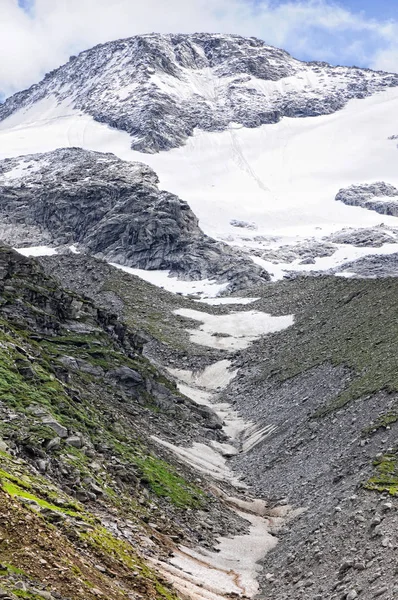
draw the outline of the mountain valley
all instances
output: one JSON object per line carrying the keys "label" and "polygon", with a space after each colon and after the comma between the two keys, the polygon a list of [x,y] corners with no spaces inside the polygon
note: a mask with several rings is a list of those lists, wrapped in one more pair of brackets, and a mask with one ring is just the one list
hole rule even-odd
{"label": "mountain valley", "polygon": [[38,600],[220,600],[237,598],[271,600],[394,600],[398,595],[398,369],[398,244],[396,152],[398,75],[301,61],[254,38],[216,34],[170,35],[150,34],[99,45],[78,55],[26,91],[19,92],[0,105],[0,598]]}

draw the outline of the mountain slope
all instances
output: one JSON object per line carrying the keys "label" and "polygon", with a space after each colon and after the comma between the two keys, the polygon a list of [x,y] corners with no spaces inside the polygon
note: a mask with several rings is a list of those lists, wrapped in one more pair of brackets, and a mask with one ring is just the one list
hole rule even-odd
{"label": "mountain slope", "polygon": [[123,162],[111,154],[98,153],[72,148],[0,161],[0,215],[3,221],[0,230],[3,241],[17,245],[32,246],[49,244],[57,246],[77,244],[80,249],[113,262],[141,269],[154,269],[169,270],[171,274],[195,280],[214,279],[236,288],[267,280],[268,274],[242,253],[208,237],[200,230],[197,219],[187,204],[172,194],[158,190],[157,174],[143,164]]}
{"label": "mountain slope", "polygon": [[[263,560],[264,569],[260,578],[260,595],[281,600],[300,597],[316,600],[320,597],[341,599],[352,590],[365,600],[373,600],[382,589],[381,597],[393,600],[396,594],[395,571],[397,536],[398,485],[397,454],[398,413],[397,346],[397,280],[349,280],[331,277],[303,277],[251,289],[252,303],[240,309],[243,313],[262,310],[277,315],[295,314],[295,325],[258,340],[232,358],[237,374],[220,396],[220,402],[233,405],[246,420],[257,424],[257,443],[229,459],[229,464],[244,475],[244,482],[281,511],[287,502],[299,510],[297,515],[277,532],[279,543]],[[90,295],[105,303],[112,301],[107,295],[111,288],[119,299],[121,312],[129,322],[144,322],[143,314],[136,314],[136,305],[151,294],[149,283],[138,286],[128,274],[113,271],[111,266],[92,260],[88,271],[81,255],[44,257],[40,259],[46,270],[76,289],[85,278]],[[187,362],[199,378],[212,353],[199,345],[200,353],[185,344],[182,349],[174,333],[178,325],[164,308],[166,295],[163,291],[159,318],[151,326],[152,335],[162,344],[148,345],[147,352],[178,369],[186,369]],[[214,314],[228,314],[229,306],[213,307]],[[151,314],[157,309],[154,303],[149,309]]]}
{"label": "mountain slope", "polygon": [[[181,36],[151,34],[98,46],[83,53],[47,76],[41,83],[7,100],[0,108],[0,156],[4,157],[51,151],[60,147],[79,147],[100,152],[112,152],[124,160],[146,162],[158,173],[161,188],[175,193],[188,203],[204,232],[214,238],[252,250],[258,263],[277,277],[293,270],[325,270],[366,255],[366,247],[359,254],[353,245],[335,246],[331,260],[310,252],[309,263],[303,265],[300,251],[288,265],[284,260],[285,249],[276,252],[281,246],[313,243],[317,239],[330,252],[329,236],[346,228],[370,228],[384,223],[395,228],[397,217],[374,214],[361,206],[348,206],[334,200],[340,189],[379,182],[397,187],[395,138],[398,98],[397,75],[344,67],[332,67],[324,63],[302,63],[256,39],[214,34]],[[378,253],[390,253],[397,250],[386,244]],[[276,254],[275,260],[269,261],[270,252]]]}
{"label": "mountain slope", "polygon": [[176,593],[153,566],[155,560],[166,560],[174,545],[199,543],[211,549],[217,536],[247,531],[247,524],[220,502],[211,485],[207,488],[198,474],[178,461],[156,441],[156,435],[180,443],[224,440],[221,421],[213,411],[190,400],[143,355],[143,346],[149,336],[144,330],[128,328],[111,313],[97,307],[86,298],[64,290],[34,262],[3,246],[0,251],[0,568],[2,597],[22,597],[30,599],[60,597],[72,600],[101,597],[119,600],[123,598],[169,600],[176,598]]}
{"label": "mountain slope", "polygon": [[305,117],[331,113],[342,108],[350,98],[363,98],[385,88],[398,86],[398,75],[332,66],[325,63],[302,63],[283,51],[272,47],[257,39],[228,35],[201,34],[187,35],[167,35],[149,34],[99,45],[70,59],[69,63],[47,75],[43,82],[15,95],[0,107],[0,121],[46,97],[53,96],[60,102],[65,101],[74,108],[93,116],[98,121],[127,132],[132,136],[132,149],[145,152],[154,152],[181,146],[196,128],[208,131],[225,130],[232,121],[246,127],[257,127],[263,124],[278,122],[283,116]]}

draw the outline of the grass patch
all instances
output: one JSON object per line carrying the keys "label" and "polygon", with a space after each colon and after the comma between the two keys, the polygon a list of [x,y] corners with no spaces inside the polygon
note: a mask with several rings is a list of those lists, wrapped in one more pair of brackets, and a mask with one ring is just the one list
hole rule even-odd
{"label": "grass patch", "polygon": [[204,505],[204,496],[203,492],[194,486],[186,482],[183,478],[179,476],[169,464],[164,461],[151,456],[140,459],[136,459],[136,463],[142,474],[141,480],[149,485],[150,489],[159,497],[167,497],[176,506],[180,508],[198,508]]}
{"label": "grass patch", "polygon": [[141,580],[153,585],[157,593],[158,600],[177,600],[177,596],[173,592],[160,582],[156,575],[135,552],[131,544],[114,536],[108,530],[101,526],[97,526],[94,530],[80,534],[81,539],[84,541],[102,556],[110,558],[122,565],[128,572],[135,572]]}
{"label": "grass patch", "polygon": [[398,422],[398,410],[390,410],[390,411],[380,416],[375,420],[373,424],[363,430],[362,434],[364,437],[370,434],[374,433],[380,429],[385,428],[383,429],[390,428],[394,423]]}
{"label": "grass patch", "polygon": [[[12,460],[8,457],[3,465],[9,470],[0,469],[0,484],[3,490],[13,497],[18,497],[36,502],[42,508],[46,508],[57,512],[61,512],[70,516],[75,517],[84,518],[84,514],[76,501],[68,497],[50,483],[44,478],[26,474],[19,471],[16,474],[8,472],[14,469],[20,469],[22,466],[14,464]],[[62,499],[62,507],[50,501]]]}
{"label": "grass patch", "polygon": [[14,589],[12,594],[18,598],[22,598],[28,600],[43,600],[43,596],[39,594],[28,591],[29,590]]}
{"label": "grass patch", "polygon": [[6,563],[1,563],[0,570],[0,576],[15,575],[25,576],[25,572],[21,569],[10,564]]}
{"label": "grass patch", "polygon": [[398,458],[397,449],[394,452],[388,453],[379,459],[374,461],[374,466],[376,470],[376,474],[368,480],[368,481],[364,486],[366,489],[380,492],[387,492],[393,496],[398,496]]}
{"label": "grass patch", "polygon": [[54,511],[62,513],[74,517],[81,517],[80,513],[52,504],[47,501],[42,499],[12,482],[1,478],[2,489],[12,496],[34,501],[40,508],[45,508]]}

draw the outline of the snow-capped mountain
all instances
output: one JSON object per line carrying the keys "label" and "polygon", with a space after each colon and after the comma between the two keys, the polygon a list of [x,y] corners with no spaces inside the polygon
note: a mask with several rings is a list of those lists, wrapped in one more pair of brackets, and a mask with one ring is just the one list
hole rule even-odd
{"label": "snow-capped mountain", "polygon": [[310,117],[332,113],[340,109],[352,98],[364,98],[385,88],[398,86],[398,75],[353,68],[333,67],[325,63],[304,63],[294,59],[286,52],[267,45],[261,40],[233,35],[162,35],[150,34],[100,45],[71,58],[67,64],[48,74],[42,82],[10,98],[0,109],[0,121],[14,113],[52,95],[104,123],[131,134],[131,148],[144,152],[155,152],[181,146],[196,128],[206,131],[224,131],[232,122],[250,128],[277,122],[283,117]]}
{"label": "snow-capped mountain", "polygon": [[[329,270],[369,254],[395,254],[397,218],[382,197],[378,212],[365,202],[342,201],[338,191],[386,185],[388,189],[398,188],[396,135],[398,130],[398,75],[368,70],[301,62],[255,38],[215,34],[168,35],[150,34],[104,44],[84,52],[45,77],[43,81],[8,99],[0,108],[0,158],[52,151],[62,147],[78,147],[93,151],[112,152],[125,161],[146,163],[159,175],[160,187],[188,202],[205,234],[244,249],[258,264],[278,277],[289,271]],[[381,238],[392,243],[377,244]]]}

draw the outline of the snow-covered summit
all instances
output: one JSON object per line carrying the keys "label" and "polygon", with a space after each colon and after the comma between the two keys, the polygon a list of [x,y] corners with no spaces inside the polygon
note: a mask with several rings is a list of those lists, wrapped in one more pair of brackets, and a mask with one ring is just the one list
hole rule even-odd
{"label": "snow-covered summit", "polygon": [[195,129],[207,131],[223,131],[233,122],[252,129],[266,123],[276,123],[283,117],[305,117],[330,114],[340,109],[352,98],[363,98],[388,87],[398,86],[398,75],[356,68],[336,67],[321,62],[304,63],[293,58],[285,51],[272,47],[257,39],[231,35],[202,33],[190,35],[148,34],[102,44],[71,58],[67,64],[47,74],[41,82],[9,98],[0,108],[0,122],[20,110],[30,107],[41,100],[50,98],[92,116],[96,120],[131,134],[131,148],[142,152],[151,153],[180,146],[192,135]]}

